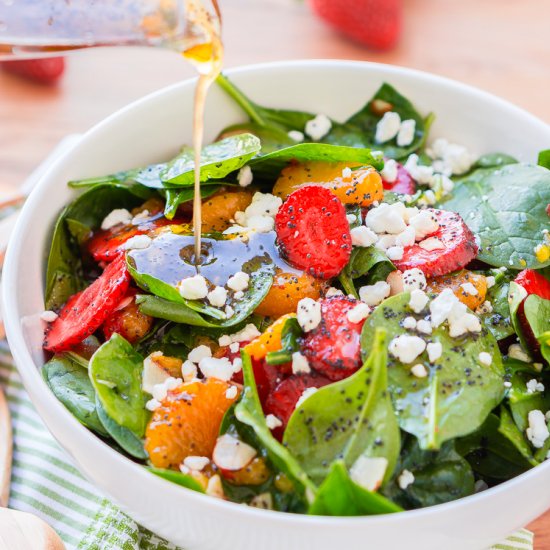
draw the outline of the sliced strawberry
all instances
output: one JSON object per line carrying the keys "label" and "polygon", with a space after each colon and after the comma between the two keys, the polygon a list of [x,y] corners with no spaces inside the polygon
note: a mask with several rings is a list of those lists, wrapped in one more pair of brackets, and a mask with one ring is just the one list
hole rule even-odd
{"label": "sliced strawberry", "polygon": [[337,276],[348,263],[351,252],[351,236],[344,206],[329,190],[321,186],[307,185],[291,193],[276,215],[275,224],[277,239],[281,254],[296,268],[306,270],[315,277],[326,279]]}
{"label": "sliced strawberry", "polygon": [[434,214],[439,224],[439,229],[426,238],[437,238],[442,244],[444,248],[439,248],[432,250],[426,250],[417,243],[410,247],[405,248],[403,258],[399,260],[393,260],[394,265],[401,271],[417,268],[423,271],[426,277],[433,277],[447,274],[462,268],[477,256],[478,248],[473,234],[459,215],[453,212],[442,210],[430,209]]}
{"label": "sliced strawberry", "polygon": [[307,357],[310,367],[332,380],[340,380],[353,374],[361,365],[361,355],[360,336],[364,321],[354,323],[348,320],[347,313],[358,304],[357,300],[347,297],[335,296],[321,300],[321,312],[322,316],[321,323],[304,337],[302,344],[302,353]]}
{"label": "sliced strawberry", "polygon": [[537,271],[531,269],[527,269],[520,272],[515,279],[514,282],[521,286],[526,290],[528,295],[535,294],[542,298],[550,300],[550,281]]}
{"label": "sliced strawberry", "polygon": [[46,333],[44,343],[44,349],[55,353],[71,349],[97,330],[116,308],[129,289],[130,276],[127,270],[124,256],[119,256],[116,260],[109,264],[100,277],[83,291],[71,297],[61,311],[58,317],[50,326]]}
{"label": "sliced strawberry", "polygon": [[412,195],[416,192],[416,183],[410,175],[408,171],[399,163],[397,163],[397,177],[395,181],[391,183],[383,180],[383,188],[386,190],[401,194]]}
{"label": "sliced strawberry", "polygon": [[42,84],[53,84],[58,81],[64,72],[65,64],[63,57],[50,57],[48,58],[10,60],[2,63],[1,66],[4,71]]}
{"label": "sliced strawberry", "polygon": [[280,382],[274,390],[267,398],[264,408],[265,415],[272,414],[278,418],[283,424],[282,426],[277,428],[272,431],[273,435],[279,439],[281,439],[287,424],[295,408],[298,401],[305,390],[312,387],[318,388],[330,384],[330,380],[322,376],[315,374],[303,374],[299,375],[293,375]]}

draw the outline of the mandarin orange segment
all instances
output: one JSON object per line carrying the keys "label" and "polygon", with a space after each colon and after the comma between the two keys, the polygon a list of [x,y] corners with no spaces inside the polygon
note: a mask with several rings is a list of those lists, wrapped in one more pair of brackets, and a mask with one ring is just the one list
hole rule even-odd
{"label": "mandarin orange segment", "polygon": [[243,485],[260,485],[266,482],[269,478],[271,473],[264,458],[256,457],[245,467],[240,470],[234,471],[227,471],[223,472],[224,478],[228,480],[231,484],[240,486]]}
{"label": "mandarin orange segment", "polygon": [[487,280],[485,276],[474,273],[468,270],[462,270],[455,273],[428,279],[427,284],[427,291],[439,294],[446,288],[451,288],[459,300],[472,310],[474,310],[482,304],[485,300],[487,289]]}
{"label": "mandarin orange segment", "polygon": [[326,186],[345,204],[351,204],[366,207],[377,201],[383,200],[383,186],[380,174],[373,167],[368,167],[354,171],[348,176],[341,176]]}
{"label": "mandarin orange segment", "polygon": [[154,411],[146,430],[145,439],[145,448],[153,465],[160,468],[178,469],[187,456],[202,456],[211,457],[218,436],[221,423],[226,412],[239,395],[239,390],[235,397],[227,397],[227,390],[234,385],[218,379],[209,378],[204,380],[185,383],[170,391],[159,407]]}
{"label": "mandarin orange segment", "polygon": [[181,378],[181,371],[183,360],[179,358],[169,356],[161,355],[154,358],[154,362],[158,364],[161,368],[171,376],[175,378]]}
{"label": "mandarin orange segment", "polygon": [[282,348],[281,335],[285,324],[288,319],[296,317],[296,313],[290,313],[282,316],[270,326],[259,336],[244,347],[244,351],[250,355],[254,360],[262,360],[270,351],[277,351]]}
{"label": "mandarin orange segment", "polygon": [[202,232],[206,233],[211,232],[223,231],[228,228],[231,224],[230,220],[234,218],[236,212],[243,211],[249,206],[252,201],[253,191],[238,189],[239,190],[228,189],[203,200],[202,205]]}
{"label": "mandarin orange segment", "polygon": [[307,273],[298,274],[278,271],[274,278],[273,283],[268,293],[264,299],[256,309],[255,314],[277,318],[288,313],[295,312],[299,301],[303,298],[309,297],[315,300],[319,298],[327,286],[326,281],[318,279]]}

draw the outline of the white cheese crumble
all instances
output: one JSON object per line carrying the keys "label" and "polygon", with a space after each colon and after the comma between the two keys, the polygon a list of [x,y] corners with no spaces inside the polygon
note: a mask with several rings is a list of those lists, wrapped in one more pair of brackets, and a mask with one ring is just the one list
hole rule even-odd
{"label": "white cheese crumble", "polygon": [[231,386],[231,387],[227,389],[225,393],[225,397],[230,400],[234,400],[237,395],[238,391],[236,386]]}
{"label": "white cheese crumble", "polygon": [[208,300],[212,306],[217,307],[223,307],[227,299],[228,292],[225,288],[220,286],[216,286],[213,290],[208,293],[207,296]]}
{"label": "white cheese crumble", "polygon": [[422,378],[426,377],[428,374],[428,372],[426,368],[423,364],[420,363],[415,365],[411,368],[411,372],[415,377]]}
{"label": "white cheese crumble", "polygon": [[415,318],[411,316],[408,316],[403,320],[402,325],[406,330],[413,330],[417,327],[417,322]]}
{"label": "white cheese crumble", "polygon": [[120,224],[128,224],[132,221],[132,216],[130,212],[126,209],[114,209],[104,218],[101,224],[101,229],[106,230],[110,229]]}
{"label": "white cheese crumble", "polygon": [[310,298],[303,298],[298,302],[297,309],[297,321],[304,332],[309,332],[315,329],[320,323],[322,318],[321,313],[321,304]]}
{"label": "white cheese crumble", "polygon": [[403,290],[407,292],[411,292],[416,289],[424,290],[427,285],[426,279],[424,273],[420,269],[416,268],[412,268],[403,272],[402,278],[403,282]]}
{"label": "white cheese crumble", "polygon": [[417,154],[411,154],[408,158],[404,166],[411,176],[417,182],[422,185],[427,185],[430,183],[433,176],[434,170],[432,166],[418,165],[419,158]]}
{"label": "white cheese crumble", "polygon": [[314,141],[319,141],[329,133],[332,127],[332,122],[326,115],[322,114],[318,114],[312,119],[307,122],[305,126],[305,133]]}
{"label": "white cheese crumble", "polygon": [[183,279],[179,284],[179,291],[181,296],[185,299],[195,300],[198,299],[202,299],[206,297],[208,293],[208,288],[206,280],[201,274]]}
{"label": "white cheese crumble", "polygon": [[220,475],[216,474],[211,477],[208,481],[206,489],[205,494],[212,497],[223,499],[225,499],[225,495],[224,493],[223,486]]}
{"label": "white cheese crumble", "polygon": [[400,260],[403,258],[404,252],[404,248],[401,246],[392,246],[394,247],[389,247],[386,252],[388,259],[393,260]]}
{"label": "white cheese crumble", "polygon": [[436,361],[441,358],[443,350],[442,345],[442,344],[438,342],[433,342],[435,343],[428,343],[427,348],[428,356],[430,363],[434,363]]}
{"label": "white cheese crumble", "polygon": [[58,318],[58,314],[53,311],[48,310],[43,312],[42,312],[40,316],[40,319],[48,323],[52,323]]}
{"label": "white cheese crumble", "polygon": [[293,374],[302,374],[302,373],[306,374],[311,372],[311,367],[310,369],[309,363],[307,359],[303,354],[297,351],[292,354],[292,370]]}
{"label": "white cheese crumble", "polygon": [[528,354],[524,351],[520,344],[511,344],[508,349],[508,357],[519,360],[525,362],[530,362],[530,358]]}
{"label": "white cheese crumble", "polygon": [[228,305],[227,305],[224,310],[225,315],[227,319],[228,319],[234,315],[234,309],[232,306]]}
{"label": "white cheese crumble", "polygon": [[420,319],[422,320],[419,320],[416,327],[418,331],[424,334],[431,334],[432,332],[432,327],[430,322],[424,319]]}
{"label": "white cheese crumble", "polygon": [[123,246],[124,250],[143,249],[147,248],[152,244],[152,240],[149,236],[145,235],[135,235],[126,241]]}
{"label": "white cheese crumble", "polygon": [[442,250],[446,248],[442,241],[435,237],[429,237],[419,242],[419,247],[427,251]]}
{"label": "white cheese crumble", "polygon": [[197,378],[198,371],[196,365],[192,362],[186,359],[182,365],[181,371],[184,382],[189,382]]}
{"label": "white cheese crumble", "polygon": [[183,460],[183,465],[191,470],[196,471],[202,471],[210,462],[210,458],[203,456],[188,456]]}
{"label": "white cheese crumble", "polygon": [[203,345],[199,345],[190,351],[188,355],[188,360],[196,364],[197,364],[204,358],[208,357],[212,357],[212,352],[209,346]]}
{"label": "white cheese crumble", "polygon": [[256,449],[227,433],[218,438],[212,454],[212,458],[214,463],[223,470],[234,471],[238,471],[245,467],[254,459],[257,454]]}
{"label": "white cheese crumble", "polygon": [[233,226],[223,232],[226,234],[251,230],[261,233],[273,230],[274,226],[274,219],[282,203],[282,199],[271,194],[256,192],[253,196],[252,201],[244,212],[236,212],[234,217],[237,226]]}
{"label": "white cheese crumble", "polygon": [[389,159],[384,161],[384,168],[379,172],[383,180],[388,183],[393,183],[397,180],[398,172],[398,167],[397,162],[393,159]]}
{"label": "white cheese crumble", "polygon": [[358,485],[368,490],[373,492],[378,490],[382,484],[388,465],[388,460],[384,457],[369,457],[361,455],[354,463],[350,469],[350,478]]}
{"label": "white cheese crumble", "polygon": [[492,363],[492,356],[487,352],[480,352],[478,356],[479,362],[486,366],[490,366]]}
{"label": "white cheese crumble", "polygon": [[526,435],[534,448],[542,448],[550,435],[546,422],[545,415],[539,410],[533,410],[528,413],[528,421],[529,425],[526,431]]}
{"label": "white cheese crumble", "polygon": [[460,286],[464,292],[465,293],[472,296],[478,295],[479,293],[475,286],[472,283],[468,282],[466,283],[462,283]]}
{"label": "white cheese crumble", "polygon": [[318,388],[314,387],[310,387],[305,389],[302,393],[295,406],[295,408],[297,408],[303,404],[310,396],[317,392]]}
{"label": "white cheese crumble", "polygon": [[393,204],[383,203],[376,207],[371,208],[368,212],[365,218],[365,225],[376,233],[387,233],[396,235],[401,233],[405,230],[407,226],[404,219],[406,209],[402,202],[397,202]]}
{"label": "white cheese crumble", "polygon": [[297,130],[292,130],[287,133],[287,134],[290,139],[298,143],[303,142],[304,140],[304,134],[301,132]]}
{"label": "white cheese crumble", "polygon": [[425,292],[421,289],[416,288],[412,290],[410,294],[409,307],[416,313],[421,313],[424,309],[428,303],[429,299]]}
{"label": "white cheese crumble", "polygon": [[238,173],[237,180],[241,187],[247,187],[252,183],[253,179],[253,174],[250,166],[246,165],[241,168]]}
{"label": "white cheese crumble", "polygon": [[229,346],[233,343],[250,342],[262,334],[260,332],[254,324],[249,323],[240,331],[231,335],[224,335],[218,338],[218,343],[220,347],[223,347]]}
{"label": "white cheese crumble", "polygon": [[367,247],[372,245],[377,241],[378,237],[372,230],[365,226],[361,225],[362,226],[355,227],[350,230],[351,237],[353,246],[363,247]]}
{"label": "white cheese crumble", "polygon": [[439,224],[433,212],[427,210],[423,210],[409,219],[409,224],[415,229],[415,238],[419,241],[436,232],[439,228]]}
{"label": "white cheese crumble", "polygon": [[413,142],[415,133],[416,123],[415,119],[408,119],[401,122],[400,128],[398,133],[396,142],[399,147],[404,147],[409,146]]}
{"label": "white cheese crumble", "polygon": [[162,352],[156,351],[147,356],[143,361],[142,382],[142,388],[144,392],[151,394],[155,385],[163,384],[169,375],[159,364],[155,362],[155,358],[163,356]]}
{"label": "white cheese crumble", "polygon": [[421,338],[417,336],[403,335],[399,335],[391,340],[388,348],[391,354],[401,362],[407,364],[412,363],[426,348],[426,342]]}
{"label": "white cheese crumble", "polygon": [[442,292],[430,303],[431,321],[433,327],[439,327],[443,322],[448,321],[449,329],[449,335],[452,337],[457,337],[469,332],[481,332],[481,325],[479,319],[474,315],[468,312],[467,308],[455,295],[452,290],[447,288]]}
{"label": "white cheese crumble", "polygon": [[532,394],[540,392],[544,392],[545,388],[544,384],[540,382],[535,379],[530,379],[526,384],[527,392],[528,394]]}
{"label": "white cheese crumble", "polygon": [[495,284],[495,277],[493,276],[487,276],[486,278],[487,288],[492,288]]}
{"label": "white cheese crumble", "polygon": [[493,307],[491,302],[487,300],[480,305],[475,310],[478,315],[488,314],[493,312]]}
{"label": "white cheese crumble", "polygon": [[409,225],[404,231],[398,234],[395,238],[395,246],[408,247],[415,245],[415,231],[413,227]]}
{"label": "white cheese crumble", "polygon": [[234,366],[228,358],[224,357],[220,358],[212,357],[205,357],[199,361],[199,368],[205,378],[216,378],[225,381],[229,381],[232,377],[235,371]]}
{"label": "white cheese crumble", "polygon": [[359,294],[361,301],[369,306],[373,307],[378,305],[385,299],[390,295],[390,286],[387,282],[383,281],[379,281],[372,285],[366,285],[359,288]]}
{"label": "white cheese crumble", "polygon": [[376,143],[384,143],[393,139],[398,135],[401,125],[401,120],[400,116],[397,112],[387,111],[378,122],[376,127],[375,138]]}
{"label": "white cheese crumble", "polygon": [[427,153],[434,161],[434,166],[438,171],[447,175],[462,175],[470,169],[476,158],[469,153],[465,147],[454,143],[449,143],[446,139],[438,138],[432,143],[431,147],[427,149]]}
{"label": "white cheese crumble", "polygon": [[343,291],[334,287],[329,287],[325,294],[325,297],[342,296],[343,296]]}
{"label": "white cheese crumble", "polygon": [[282,421],[276,416],[272,414],[268,414],[265,419],[267,427],[271,430],[273,430],[283,425]]}
{"label": "white cheese crumble", "polygon": [[149,218],[150,216],[150,212],[146,209],[145,209],[134,216],[131,221],[131,224],[135,226],[139,225]]}
{"label": "white cheese crumble", "polygon": [[359,302],[358,304],[348,311],[346,315],[348,320],[352,323],[358,323],[362,321],[367,318],[370,313],[370,308],[367,304],[363,302]]}
{"label": "white cheese crumble", "polygon": [[161,406],[161,404],[158,400],[153,398],[147,401],[145,406],[147,410],[151,411],[152,412],[154,411]]}
{"label": "white cheese crumble", "polygon": [[400,488],[400,489],[405,490],[412,484],[414,483],[415,479],[413,473],[408,470],[404,469],[398,478],[398,484]]}
{"label": "white cheese crumble", "polygon": [[273,503],[273,498],[270,492],[265,492],[254,496],[248,504],[251,507],[268,510],[274,510]]}
{"label": "white cheese crumble", "polygon": [[349,167],[345,167],[342,171],[342,178],[346,179],[350,179],[352,177],[353,173],[352,169]]}
{"label": "white cheese crumble", "polygon": [[234,291],[243,291],[249,287],[250,276],[246,273],[241,271],[236,273],[228,279],[227,284],[228,288]]}
{"label": "white cheese crumble", "polygon": [[[353,214],[347,214],[346,217],[347,220],[350,225],[354,224],[357,220],[357,216]],[[299,235],[299,232],[298,233]]]}

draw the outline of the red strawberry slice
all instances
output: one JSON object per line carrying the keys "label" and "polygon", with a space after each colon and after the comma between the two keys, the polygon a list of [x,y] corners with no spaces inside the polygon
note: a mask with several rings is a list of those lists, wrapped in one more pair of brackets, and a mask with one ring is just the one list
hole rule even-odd
{"label": "red strawberry slice", "polygon": [[48,57],[50,58],[32,59],[23,59],[6,61],[0,64],[4,71],[42,84],[53,84],[59,80],[64,71],[65,65],[64,58],[60,57]]}
{"label": "red strawberry slice", "polygon": [[274,390],[267,398],[264,408],[265,415],[271,414],[275,415],[284,425],[271,431],[277,439],[281,440],[287,424],[295,408],[298,401],[305,390],[312,387],[318,388],[330,384],[330,380],[322,376],[314,374],[302,374],[300,375],[293,375],[280,382]]}
{"label": "red strawberry slice", "polygon": [[386,190],[401,194],[413,195],[416,191],[416,183],[410,175],[408,171],[399,163],[397,163],[397,177],[395,181],[391,183],[383,180],[383,188]]}
{"label": "red strawberry slice", "polygon": [[527,269],[520,272],[515,279],[514,282],[521,286],[526,290],[528,295],[535,294],[542,298],[550,300],[550,281],[537,271],[531,269]]}
{"label": "red strawberry slice", "polygon": [[123,254],[106,267],[102,275],[83,291],[72,296],[65,305],[57,318],[50,326],[46,333],[44,343],[44,349],[55,353],[71,349],[96,331],[117,307],[128,290],[130,282],[130,276],[127,270],[125,258]]}
{"label": "red strawberry slice", "polygon": [[354,323],[348,320],[347,313],[360,302],[351,298],[335,296],[321,300],[321,309],[322,319],[318,327],[305,335],[302,344],[302,352],[307,358],[311,367],[331,380],[336,381],[347,377],[354,373],[361,365],[361,351],[360,340],[361,332],[364,321]]}
{"label": "red strawberry slice", "polygon": [[275,224],[277,239],[281,254],[293,266],[307,271],[315,277],[326,279],[337,276],[348,263],[351,252],[351,237],[345,209],[339,199],[329,190],[321,186],[307,185],[291,193],[276,215]]}
{"label": "red strawberry slice", "polygon": [[417,243],[410,247],[405,248],[403,258],[392,262],[401,271],[417,268],[423,271],[426,277],[433,277],[447,274],[462,268],[477,256],[478,248],[473,234],[459,215],[453,212],[443,210],[429,209],[435,216],[439,224],[439,229],[426,238],[438,238],[444,247],[431,250],[426,250]]}
{"label": "red strawberry slice", "polygon": [[387,49],[393,46],[399,37],[401,26],[401,0],[309,0],[312,9],[323,19],[339,31],[367,46],[379,49]]}

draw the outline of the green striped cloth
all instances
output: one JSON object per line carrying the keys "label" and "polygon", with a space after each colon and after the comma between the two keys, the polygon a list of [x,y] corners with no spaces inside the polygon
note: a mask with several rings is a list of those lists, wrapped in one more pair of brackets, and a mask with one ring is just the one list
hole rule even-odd
{"label": "green striped cloth", "polygon": [[[4,388],[12,416],[14,441],[13,466],[11,492],[9,504],[11,508],[34,513],[50,524],[62,538],[68,550],[177,550],[175,546],[161,539],[138,525],[109,501],[92,485],[82,477],[67,455],[48,432],[31,403],[24,389],[5,343],[0,343],[0,382]],[[523,529],[493,548],[500,550],[533,550],[533,533]]]}

